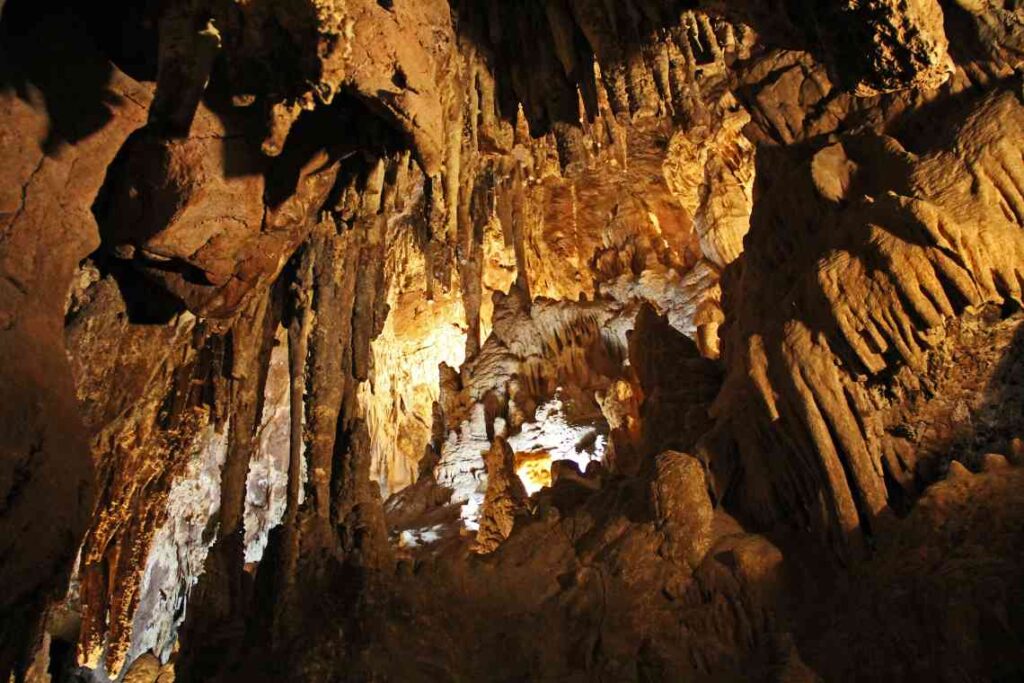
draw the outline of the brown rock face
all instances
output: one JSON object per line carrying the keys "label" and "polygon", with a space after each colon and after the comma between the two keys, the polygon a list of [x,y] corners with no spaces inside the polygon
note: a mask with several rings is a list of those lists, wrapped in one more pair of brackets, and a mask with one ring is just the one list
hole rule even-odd
{"label": "brown rock face", "polygon": [[[932,138],[948,140],[951,147],[909,152],[894,138],[870,135],[852,137],[813,153],[799,171],[782,157],[764,156],[763,182],[771,182],[770,164],[781,163],[784,180],[755,213],[743,270],[726,288],[725,306],[737,301],[737,314],[724,336],[724,360],[739,359],[713,409],[714,415],[736,426],[740,444],[751,427],[751,455],[770,470],[782,465],[765,447],[764,430],[790,432],[783,440],[795,443],[820,465],[815,480],[779,482],[765,495],[802,498],[801,507],[842,536],[861,536],[885,513],[893,485],[912,489],[920,453],[894,431],[897,408],[930,381],[943,345],[952,345],[948,320],[970,308],[1019,299],[1021,244],[1017,209],[1024,170],[1013,151],[1020,146],[1015,127],[1002,127],[1022,114],[1020,99],[1008,92],[996,92],[971,104],[964,120],[945,130],[931,129]],[[782,223],[808,236],[788,249],[766,234]],[[815,511],[811,490],[824,493],[827,504]],[[787,291],[783,301],[761,298],[757,293]],[[782,186],[799,198],[783,196]],[[765,248],[755,246],[763,234]],[[864,174],[867,167],[884,171]]]}
{"label": "brown rock face", "polygon": [[855,95],[868,96],[902,89],[912,85],[927,88],[939,87],[952,75],[953,63],[947,52],[948,43],[943,24],[944,17],[940,3],[934,0],[893,1],[882,0],[859,3],[836,3],[835,18],[829,17],[829,27],[821,33],[823,38],[835,40],[838,47],[837,62],[859,74],[852,88]]}
{"label": "brown rock face", "polygon": [[[222,159],[232,156],[249,155],[239,163],[251,166],[261,160],[240,141],[232,142],[214,135],[181,139],[161,139],[142,130],[122,149],[123,165],[115,177],[110,179],[109,198],[103,212],[105,219],[105,238],[115,249],[137,262],[141,269],[181,299],[198,315],[218,314],[235,309],[241,296],[236,292],[268,266],[257,261],[273,253],[263,239],[262,250],[255,243],[262,232],[264,183],[260,175],[227,176],[222,170]],[[224,303],[207,301],[203,293],[219,290]],[[276,275],[276,263],[268,267]],[[281,249],[282,256],[292,250]]]}
{"label": "brown rock face", "polygon": [[[34,25],[16,5],[4,9],[3,79],[6,86],[0,100],[4,122],[0,142],[6,161],[0,201],[0,363],[4,369],[0,400],[0,575],[5,586],[0,602],[0,676],[7,676],[19,653],[34,646],[40,636],[39,618],[49,601],[63,594],[75,553],[91,512],[95,478],[65,350],[62,329],[63,308],[74,268],[98,243],[97,227],[90,208],[107,168],[125,138],[143,122],[150,91],[111,66],[86,39],[79,37],[83,23],[67,13],[55,13],[48,30]],[[79,98],[89,103],[76,112],[74,102]]]}
{"label": "brown rock face", "polygon": [[485,554],[496,549],[512,532],[516,515],[526,510],[526,492],[522,482],[516,474],[514,454],[509,444],[500,437],[496,437],[494,444],[484,457],[487,474],[487,489],[483,503],[480,527],[477,533],[474,551],[481,554]]}
{"label": "brown rock face", "polygon": [[608,0],[197,0],[114,4],[101,14],[74,3],[0,2],[0,668],[0,681],[50,681],[1011,681],[1024,677],[1022,522],[1024,319],[1024,6],[986,0],[712,1]]}
{"label": "brown rock face", "polygon": [[711,544],[713,507],[707,491],[707,485],[703,467],[700,462],[688,454],[668,450],[655,458],[656,473],[652,485],[652,495],[655,516],[666,539],[666,544],[662,551],[666,556],[694,567],[698,566]]}

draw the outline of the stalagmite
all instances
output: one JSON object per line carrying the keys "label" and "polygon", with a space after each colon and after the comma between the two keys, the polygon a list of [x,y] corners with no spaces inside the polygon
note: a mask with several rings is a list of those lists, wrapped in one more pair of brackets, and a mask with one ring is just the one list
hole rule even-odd
{"label": "stalagmite", "polygon": [[484,554],[494,551],[502,541],[506,539],[512,531],[516,515],[526,510],[526,492],[522,482],[517,475],[514,466],[514,452],[504,439],[498,436],[484,457],[487,474],[487,487],[481,510],[480,525],[474,546],[474,552]]}

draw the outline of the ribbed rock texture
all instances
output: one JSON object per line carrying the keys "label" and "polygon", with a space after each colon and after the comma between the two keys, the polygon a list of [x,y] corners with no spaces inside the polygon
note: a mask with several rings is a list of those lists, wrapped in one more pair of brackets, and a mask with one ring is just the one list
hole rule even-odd
{"label": "ribbed rock texture", "polygon": [[1016,1],[521,0],[184,0],[113,4],[102,13],[66,0],[0,2],[0,572],[0,680],[123,681],[1010,681],[1024,676],[1021,578],[1024,231],[1024,8]]}

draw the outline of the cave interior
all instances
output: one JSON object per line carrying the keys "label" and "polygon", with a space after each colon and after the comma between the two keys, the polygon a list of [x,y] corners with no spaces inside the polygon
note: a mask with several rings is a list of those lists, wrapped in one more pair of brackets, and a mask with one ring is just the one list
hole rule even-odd
{"label": "cave interior", "polygon": [[330,682],[1024,682],[1024,2],[1016,0],[128,0],[7,0],[0,2],[0,547],[0,681],[15,683]]}

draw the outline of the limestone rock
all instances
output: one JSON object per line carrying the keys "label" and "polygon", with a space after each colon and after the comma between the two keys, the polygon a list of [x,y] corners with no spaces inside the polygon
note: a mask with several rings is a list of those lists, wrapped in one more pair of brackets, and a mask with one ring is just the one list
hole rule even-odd
{"label": "limestone rock", "polygon": [[579,0],[328,0],[116,2],[103,14],[66,1],[6,0],[0,20],[0,139],[7,181],[0,190],[0,678],[234,681],[419,680],[700,681],[1015,680],[1021,677],[1020,458],[1024,190],[1021,3],[980,0],[771,1]]}
{"label": "limestone rock", "polygon": [[150,91],[107,63],[72,16],[61,15],[42,26],[21,6],[4,7],[3,80],[10,85],[0,96],[0,148],[6,160],[0,198],[0,368],[0,496],[5,501],[0,519],[0,580],[6,588],[0,598],[0,678],[7,678],[10,670],[41,640],[40,617],[47,602],[63,595],[79,543],[86,529],[95,494],[95,474],[63,340],[64,307],[75,268],[99,244],[96,223],[90,208],[110,163],[131,131],[143,124]]}
{"label": "limestone rock", "polygon": [[652,498],[659,529],[666,537],[661,553],[693,568],[700,563],[711,544],[711,528],[713,509],[707,490],[707,482],[702,464],[694,456],[674,451],[665,451],[655,459],[656,472],[652,485]]}
{"label": "limestone rock", "polygon": [[[843,139],[843,152],[831,147],[806,160],[800,183],[791,175],[774,188],[800,195],[775,214],[770,198],[755,211],[742,272],[725,287],[724,307],[738,301],[738,282],[748,293],[773,291],[770,280],[790,293],[783,301],[744,297],[723,346],[723,357],[733,369],[711,412],[723,426],[730,411],[740,423],[749,425],[753,414],[763,414],[766,429],[799,430],[788,433],[821,464],[813,479],[779,485],[773,493],[750,491],[752,507],[764,509],[762,495],[802,498],[814,510],[807,496],[810,490],[826,491],[834,503],[811,516],[825,515],[838,537],[862,534],[886,508],[888,497],[884,472],[902,480],[906,465],[898,463],[895,444],[885,430],[885,401],[872,396],[871,379],[905,366],[920,372],[945,336],[949,321],[968,306],[1017,299],[1020,245],[1017,212],[1020,165],[1010,157],[1016,130],[992,122],[1019,118],[1021,102],[1008,93],[996,93],[974,102],[968,118],[946,131],[956,146],[913,154],[889,137],[868,135]],[[770,471],[777,467],[760,427],[754,427],[749,441],[740,436],[747,466],[756,460]],[[761,230],[779,221],[817,236],[791,252]],[[759,397],[756,411],[737,410],[741,383]],[[890,375],[896,392],[914,391],[918,384],[910,373]],[[815,275],[796,276],[796,254],[804,254]],[[887,276],[874,269],[874,253],[887,253]],[[867,182],[864,165],[888,169]],[[793,204],[817,207],[804,215],[790,212]],[[759,177],[766,184],[771,175],[765,155]],[[844,200],[834,204],[845,185]],[[823,223],[836,228],[821,232]]]}
{"label": "limestone rock", "polygon": [[485,456],[485,463],[487,470],[487,488],[483,503],[479,529],[474,546],[474,551],[481,554],[493,552],[509,535],[512,531],[516,516],[526,508],[526,492],[521,481],[515,471],[514,452],[502,437],[497,437]]}

